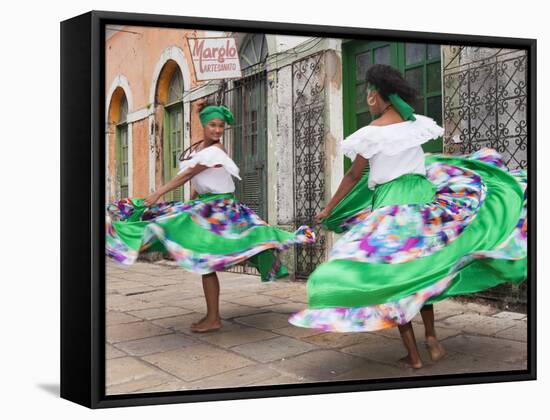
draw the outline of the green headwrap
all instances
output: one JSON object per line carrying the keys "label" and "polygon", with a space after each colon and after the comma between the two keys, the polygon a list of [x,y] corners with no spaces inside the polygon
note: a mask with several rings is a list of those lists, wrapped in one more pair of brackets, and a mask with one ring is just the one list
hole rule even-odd
{"label": "green headwrap", "polygon": [[[404,120],[416,121],[414,114],[414,109],[397,94],[393,93],[388,95],[388,99],[390,102],[399,113]],[[372,91],[378,91],[378,87],[372,83],[368,83],[368,89]]]}
{"label": "green headwrap", "polygon": [[213,119],[218,118],[230,124],[234,124],[234,119],[233,115],[230,110],[226,107],[222,105],[220,106],[211,105],[204,108],[199,114],[200,121],[203,126],[209,121]]}

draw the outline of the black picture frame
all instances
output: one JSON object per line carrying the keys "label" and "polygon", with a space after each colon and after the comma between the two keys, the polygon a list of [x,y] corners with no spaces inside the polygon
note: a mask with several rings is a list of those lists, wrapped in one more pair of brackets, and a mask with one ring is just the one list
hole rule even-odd
{"label": "black picture frame", "polygon": [[[298,395],[456,385],[536,380],[536,194],[536,39],[485,36],[282,23],[98,11],[91,11],[61,22],[60,80],[61,86],[61,299],[61,397],[90,408],[98,408]],[[197,28],[215,30],[233,30],[292,35],[320,35],[330,37],[397,40],[525,49],[528,57],[528,108],[527,121],[529,136],[527,149],[528,165],[529,222],[528,259],[527,349],[528,361],[526,370],[359,381],[263,386],[229,389],[218,389],[105,396],[105,258],[104,245],[105,137],[105,74],[105,26],[109,24],[118,24],[178,28]]]}

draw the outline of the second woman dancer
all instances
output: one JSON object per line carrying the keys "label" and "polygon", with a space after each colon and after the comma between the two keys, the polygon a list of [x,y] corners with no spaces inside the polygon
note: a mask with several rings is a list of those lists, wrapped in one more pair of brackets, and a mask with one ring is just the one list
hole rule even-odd
{"label": "second woman dancer", "polygon": [[[258,269],[264,282],[289,274],[281,263],[278,253],[294,244],[315,242],[314,232],[308,226],[302,226],[292,233],[269,225],[247,206],[236,199],[233,177],[239,178],[239,169],[227,153],[220,140],[227,124],[234,124],[233,114],[226,107],[210,105],[198,113],[204,130],[204,138],[182,153],[179,174],[144,199],[123,199],[108,205],[106,215],[106,255],[123,264],[131,264],[136,261],[139,254],[156,251],[167,252],[184,269],[202,275],[202,282],[206,303],[206,315],[191,326],[191,331],[199,333],[217,330],[222,326],[219,309],[219,297],[220,287],[217,272],[249,259]],[[197,198],[187,202],[157,202],[166,193],[189,181],[198,194]]]}

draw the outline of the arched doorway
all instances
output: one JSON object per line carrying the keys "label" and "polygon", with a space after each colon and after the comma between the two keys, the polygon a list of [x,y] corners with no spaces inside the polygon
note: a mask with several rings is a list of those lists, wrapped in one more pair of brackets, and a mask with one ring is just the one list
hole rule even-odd
{"label": "arched doorway", "polygon": [[132,188],[132,156],[131,125],[128,121],[129,105],[128,97],[123,87],[117,86],[113,91],[110,99],[108,111],[108,137],[110,150],[109,155],[112,156],[108,164],[109,178],[113,180],[110,191],[112,195],[110,199],[118,199],[130,197],[133,193]]}

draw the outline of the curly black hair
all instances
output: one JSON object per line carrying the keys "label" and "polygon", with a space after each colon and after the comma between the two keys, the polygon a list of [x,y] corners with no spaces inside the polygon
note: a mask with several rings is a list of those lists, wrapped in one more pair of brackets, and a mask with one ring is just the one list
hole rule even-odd
{"label": "curly black hair", "polygon": [[412,103],[418,95],[417,90],[410,85],[403,77],[399,71],[392,66],[380,64],[374,64],[366,71],[366,82],[376,85],[379,93],[383,99],[387,101],[389,95],[395,93],[399,95],[405,102]]}

